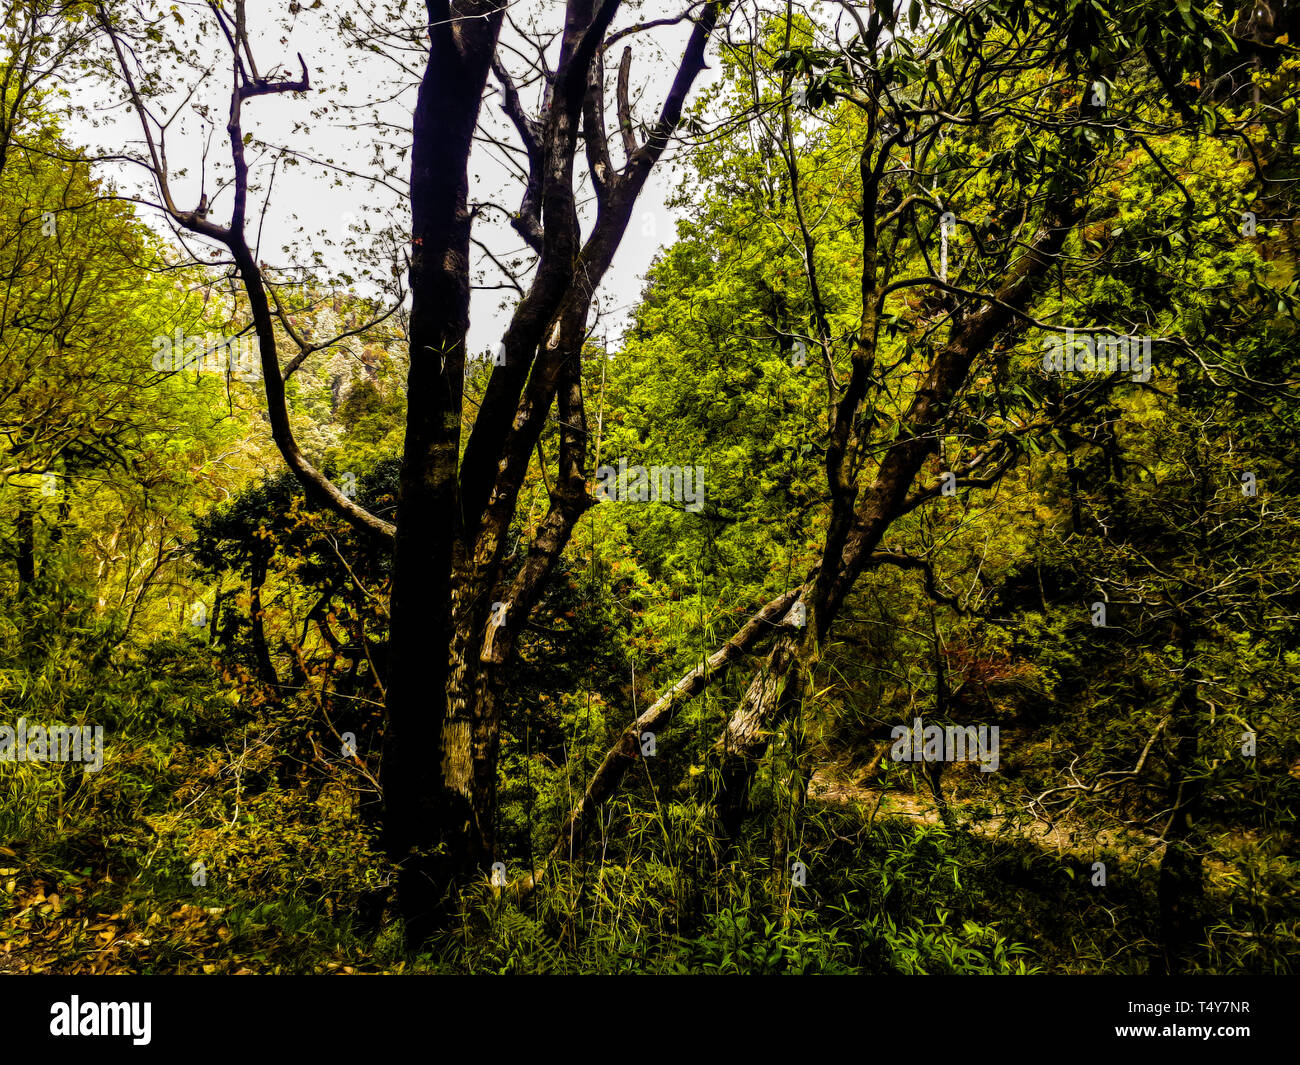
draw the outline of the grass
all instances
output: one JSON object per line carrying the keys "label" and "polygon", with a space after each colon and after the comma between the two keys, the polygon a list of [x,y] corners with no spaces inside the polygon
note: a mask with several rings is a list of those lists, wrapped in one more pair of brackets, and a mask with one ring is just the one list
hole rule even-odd
{"label": "grass", "polygon": [[[183,639],[117,651],[108,667],[87,668],[87,655],[53,655],[63,666],[15,666],[3,673],[3,718],[103,724],[107,763],[99,773],[48,764],[0,765],[0,972],[265,973],[1055,973],[1144,971],[1153,948],[1154,868],[1114,853],[1105,890],[1090,885],[1087,863],[1013,840],[990,840],[937,825],[883,817],[870,826],[854,805],[780,806],[776,789],[756,787],[760,806],[743,839],[729,851],[709,835],[708,807],[687,791],[633,789],[617,801],[587,863],[559,863],[523,907],[477,883],[465,890],[459,923],[421,954],[408,954],[390,901],[393,874],[362,816],[357,780],[342,762],[286,755],[312,750],[313,715],[299,705],[249,697],[247,689],[222,678],[200,644]],[[1297,869],[1283,855],[1255,855],[1234,866],[1236,878],[1212,886],[1204,971],[1257,972],[1287,970],[1300,923],[1285,886]],[[771,830],[777,816],[807,877],[801,887],[772,871]],[[563,788],[560,775],[537,772],[538,790]]]}

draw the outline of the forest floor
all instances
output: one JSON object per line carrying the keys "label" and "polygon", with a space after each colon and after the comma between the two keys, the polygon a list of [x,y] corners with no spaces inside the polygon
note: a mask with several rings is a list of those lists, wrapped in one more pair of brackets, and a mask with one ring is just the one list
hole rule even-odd
{"label": "forest floor", "polygon": [[[1156,864],[1163,849],[1163,841],[1134,829],[1115,829],[1084,824],[1073,818],[1049,822],[1023,811],[992,817],[979,816],[984,804],[947,795],[948,805],[956,823],[978,838],[991,843],[1021,841],[1045,851],[1081,858],[1096,856],[1102,851],[1118,854],[1128,861]],[[943,824],[937,801],[923,790],[909,791],[861,781],[862,771],[855,772],[844,763],[832,762],[812,772],[807,793],[809,801],[859,807],[868,825],[880,818],[901,818],[927,824]],[[1209,873],[1228,873],[1230,865],[1206,858]]]}
{"label": "forest floor", "polygon": [[[978,837],[992,841],[1013,837],[1031,842],[1041,848],[1079,855],[1095,852],[1099,847],[1139,855],[1145,841],[1154,852],[1163,845],[1152,837],[1106,829],[1091,828],[1085,833],[1070,823],[1050,823],[1023,815],[996,817],[985,820],[970,817],[966,812],[980,804],[949,797],[948,804],[957,821]],[[856,804],[870,811],[869,823],[880,817],[902,817],[930,824],[943,823],[937,802],[923,792],[906,792],[893,788],[861,783],[843,773],[843,767],[833,764],[816,769],[810,778],[808,796],[809,800],[847,805]]]}
{"label": "forest floor", "polygon": [[[358,974],[413,971],[393,944],[361,941],[344,933],[333,913],[298,913],[278,902],[261,906],[206,906],[155,893],[155,886],[94,858],[74,869],[61,869],[22,851],[0,845],[0,974],[216,973],[241,975],[274,972]],[[988,859],[999,862],[1015,850],[1043,857],[1060,857],[1061,864],[1088,869],[1094,860],[1105,858],[1114,877],[1120,866],[1153,865],[1161,855],[1161,844],[1151,836],[1125,828],[1107,828],[1075,818],[1049,824],[1021,810],[993,817],[988,802],[963,798],[960,779],[944,782],[954,824],[982,846]],[[887,821],[933,826],[944,821],[933,797],[915,777],[913,789],[883,783],[843,760],[821,765],[809,779],[809,803],[840,810],[867,829]],[[1207,887],[1212,894],[1232,895],[1231,867],[1207,860]]]}
{"label": "forest floor", "polygon": [[273,923],[260,924],[225,907],[203,907],[158,899],[132,898],[107,875],[32,867],[7,848],[0,848],[0,975],[25,974],[96,975],[131,973],[169,973],[251,975],[271,972],[360,973],[401,972],[404,966],[355,956],[351,950],[321,951],[321,937],[306,933],[288,937]]}

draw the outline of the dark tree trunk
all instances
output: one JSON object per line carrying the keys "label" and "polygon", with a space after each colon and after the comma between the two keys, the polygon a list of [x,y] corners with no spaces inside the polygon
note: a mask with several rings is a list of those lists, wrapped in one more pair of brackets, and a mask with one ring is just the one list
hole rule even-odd
{"label": "dark tree trunk", "polygon": [[[506,108],[528,150],[531,174],[516,227],[539,256],[536,272],[503,337],[504,363],[493,371],[456,475],[467,299],[469,228],[463,168],[451,190],[445,160],[468,152],[478,105],[462,125],[417,114],[416,143],[427,137],[426,154],[413,157],[413,201],[422,187],[436,200],[454,199],[454,225],[436,228],[413,251],[412,292],[426,288],[437,297],[426,322],[412,321],[411,412],[408,427],[395,558],[390,675],[384,766],[390,854],[403,863],[401,904],[410,937],[419,942],[445,915],[452,888],[498,860],[495,837],[497,766],[505,665],[581,514],[591,503],[585,481],[586,430],[579,371],[591,300],[619,245],[638,194],[679,119],[686,93],[703,64],[703,50],[718,14],[712,3],[701,14],[650,140],[633,151],[623,172],[595,168],[599,208],[591,235],[583,245],[574,195],[574,165],[585,120],[588,153],[599,162],[608,156],[592,78],[601,41],[619,5],[616,0],[570,0],[556,69],[540,120],[526,118],[507,72],[498,64]],[[543,428],[557,398],[561,430],[558,469],[547,516],[517,569],[506,553],[515,506]],[[497,33],[477,31],[475,49],[458,53],[463,66],[430,96],[464,100],[471,81],[480,95]],[[416,377],[417,360],[445,351],[441,377]],[[436,55],[424,84],[438,81]],[[439,753],[436,764],[423,755],[431,747]],[[423,173],[420,160],[442,170]]]}
{"label": "dark tree trunk", "polygon": [[260,553],[254,556],[250,576],[250,618],[251,636],[255,660],[259,675],[263,683],[278,687],[280,680],[270,656],[265,633],[263,614],[262,591],[268,572],[268,559]]}
{"label": "dark tree trunk", "polygon": [[36,579],[35,523],[33,510],[20,503],[16,522],[17,542],[17,558],[18,596],[20,600],[27,598]]}
{"label": "dark tree trunk", "polygon": [[482,858],[474,845],[469,795],[444,783],[457,775],[444,725],[452,643],[451,582],[454,542],[461,533],[457,476],[466,331],[468,327],[470,225],[467,167],[472,139],[504,9],[495,3],[440,4],[429,0],[430,49],[413,116],[410,360],[407,422],[402,467],[391,593],[387,717],[382,764],[386,850],[399,866],[398,901],[412,942],[426,941],[447,907],[452,884],[469,874]]}
{"label": "dark tree trunk", "polygon": [[1164,834],[1166,844],[1159,871],[1157,902],[1159,919],[1160,951],[1152,969],[1168,976],[1186,971],[1204,937],[1203,899],[1204,891],[1202,843],[1196,820],[1202,786],[1196,774],[1200,743],[1200,722],[1197,674],[1190,662],[1193,651],[1193,637],[1186,623],[1182,622],[1179,635],[1183,674],[1178,695],[1170,720],[1169,734],[1171,743],[1168,800],[1171,812]]}

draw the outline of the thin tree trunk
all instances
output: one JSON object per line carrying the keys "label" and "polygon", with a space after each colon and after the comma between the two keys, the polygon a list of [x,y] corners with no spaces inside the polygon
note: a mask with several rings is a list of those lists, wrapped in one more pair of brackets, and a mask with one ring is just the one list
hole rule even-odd
{"label": "thin tree trunk", "polygon": [[250,617],[251,635],[255,660],[260,678],[266,684],[278,687],[280,680],[270,656],[265,633],[261,592],[268,573],[268,561],[260,552],[253,560],[250,576]]}
{"label": "thin tree trunk", "polygon": [[34,511],[20,502],[16,524],[17,546],[18,599],[22,600],[28,597],[36,578],[35,533]]}
{"label": "thin tree trunk", "polygon": [[1172,745],[1168,791],[1171,814],[1164,833],[1166,843],[1160,866],[1157,893],[1161,950],[1152,968],[1169,976],[1186,970],[1204,936],[1203,900],[1204,892],[1202,841],[1196,820],[1202,786],[1194,771],[1199,754],[1200,729],[1197,674],[1190,662],[1193,651],[1193,638],[1185,621],[1180,623],[1179,643],[1182,654],[1182,677],[1179,694],[1169,721],[1169,734]]}

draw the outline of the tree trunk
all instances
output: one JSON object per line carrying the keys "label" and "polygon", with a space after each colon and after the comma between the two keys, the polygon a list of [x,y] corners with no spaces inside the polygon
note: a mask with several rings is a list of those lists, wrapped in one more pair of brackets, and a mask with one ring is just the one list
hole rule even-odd
{"label": "tree trunk", "polygon": [[17,542],[18,599],[22,600],[28,597],[36,578],[35,533],[34,511],[24,504],[20,503],[16,522]]}
{"label": "tree trunk", "polygon": [[1203,901],[1204,889],[1202,842],[1196,819],[1202,785],[1195,772],[1199,751],[1200,727],[1197,688],[1198,676],[1190,661],[1193,651],[1193,639],[1186,622],[1180,622],[1179,642],[1183,675],[1169,725],[1171,748],[1168,793],[1171,814],[1164,833],[1166,844],[1161,862],[1157,890],[1160,939],[1160,952],[1152,967],[1158,973],[1172,975],[1184,972],[1204,937]]}
{"label": "tree trunk", "polygon": [[278,687],[280,680],[270,656],[265,633],[261,593],[268,571],[268,559],[259,553],[253,559],[250,577],[250,618],[251,636],[255,660],[259,675],[263,683]]}
{"label": "tree trunk", "polygon": [[[716,807],[725,838],[734,839],[744,818],[750,779],[766,750],[771,731],[784,716],[801,712],[801,681],[812,674],[838,614],[864,568],[874,563],[873,555],[888,529],[909,507],[909,493],[940,432],[950,402],[963,383],[976,356],[1003,333],[1023,327],[1013,312],[1029,303],[1071,226],[1083,213],[1079,206],[1069,201],[1045,221],[1025,256],[991,302],[986,302],[958,325],[921,383],[902,424],[903,430],[884,456],[875,479],[855,510],[850,509],[857,492],[848,484],[832,492],[839,517],[833,519],[808,610],[808,627],[801,643],[790,635],[778,640],[729,723],[717,749],[722,779]],[[855,419],[861,398],[851,383],[837,413],[838,424],[847,425]],[[858,357],[854,375],[870,362]]]}
{"label": "tree trunk", "polygon": [[798,687],[802,673],[800,665],[801,649],[798,636],[784,635],[776,641],[759,673],[755,676],[715,748],[715,761],[720,778],[719,792],[715,801],[717,814],[725,842],[734,843],[748,810],[750,784],[758,763],[766,749],[771,730],[791,713],[799,700]]}
{"label": "tree trunk", "polygon": [[[617,789],[624,776],[640,757],[640,738],[644,731],[659,732],[670,724],[677,711],[692,698],[721,677],[754,646],[774,633],[799,595],[800,589],[793,589],[763,606],[733,637],[703,663],[689,671],[625,730],[606,754],[583,794],[562,825],[548,859],[573,859],[578,855],[594,824],[600,807]],[[521,893],[531,891],[541,877],[544,867],[533,872],[517,885]]]}
{"label": "tree trunk", "polygon": [[493,3],[440,4],[430,1],[430,49],[413,116],[411,195],[412,216],[410,352],[407,425],[401,469],[390,610],[389,667],[382,773],[386,850],[399,867],[398,902],[412,942],[425,942],[446,910],[454,882],[467,876],[479,861],[468,795],[457,785],[466,773],[459,756],[461,721],[447,721],[447,691],[456,648],[452,620],[451,579],[455,540],[462,535],[457,478],[466,333],[468,329],[470,218],[468,206],[468,158],[504,9]]}

